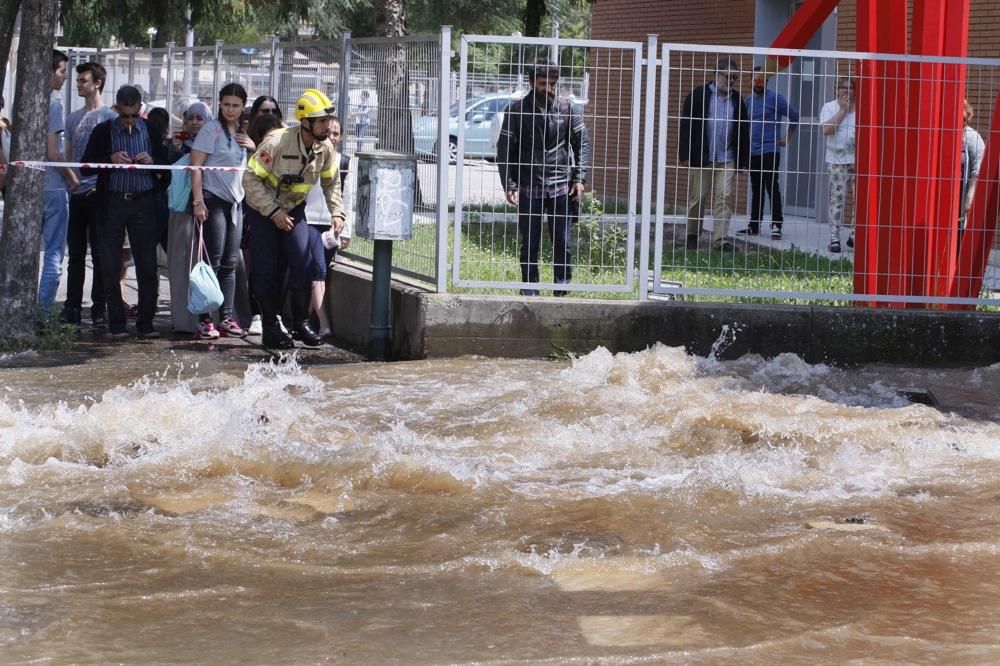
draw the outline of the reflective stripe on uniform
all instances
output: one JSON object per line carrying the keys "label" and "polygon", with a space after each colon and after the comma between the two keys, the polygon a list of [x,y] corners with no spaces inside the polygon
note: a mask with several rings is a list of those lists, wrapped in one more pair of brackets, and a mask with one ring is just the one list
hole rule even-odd
{"label": "reflective stripe on uniform", "polygon": [[278,180],[276,176],[257,160],[255,156],[248,159],[248,167],[252,170],[254,174],[274,187],[277,188],[278,184]]}

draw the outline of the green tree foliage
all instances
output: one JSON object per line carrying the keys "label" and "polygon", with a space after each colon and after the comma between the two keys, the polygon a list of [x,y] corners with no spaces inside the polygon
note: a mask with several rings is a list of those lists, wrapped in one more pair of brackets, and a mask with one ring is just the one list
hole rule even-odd
{"label": "green tree foliage", "polygon": [[113,39],[125,44],[142,46],[148,44],[147,28],[157,28],[154,45],[163,47],[169,40],[183,44],[187,25],[186,13],[190,5],[192,23],[195,27],[196,45],[211,45],[219,38],[229,43],[244,43],[264,40],[275,34],[284,39],[295,39],[302,25],[309,25],[319,38],[332,38],[349,27],[346,18],[355,10],[370,3],[366,0],[159,0],[153,2],[136,2],[132,0],[62,0],[61,6],[64,35],[61,41],[66,44],[93,46],[110,46]]}

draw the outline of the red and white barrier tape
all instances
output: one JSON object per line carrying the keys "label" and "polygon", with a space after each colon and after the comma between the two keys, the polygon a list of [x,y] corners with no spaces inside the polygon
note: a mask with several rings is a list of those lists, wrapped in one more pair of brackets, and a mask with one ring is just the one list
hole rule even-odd
{"label": "red and white barrier tape", "polygon": [[141,170],[212,171],[235,172],[245,171],[245,167],[197,166],[188,165],[128,164],[61,162],[35,161],[26,161],[18,160],[5,165],[0,165],[0,174],[6,173],[13,167],[43,170],[47,167],[56,167],[79,168],[83,167],[97,169],[136,169]]}

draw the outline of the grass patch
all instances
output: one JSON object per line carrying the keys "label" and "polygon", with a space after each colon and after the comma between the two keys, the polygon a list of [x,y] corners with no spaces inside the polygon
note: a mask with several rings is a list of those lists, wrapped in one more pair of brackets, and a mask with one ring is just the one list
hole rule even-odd
{"label": "grass patch", "polygon": [[[663,247],[661,281],[680,284],[688,288],[775,292],[824,293],[849,295],[853,293],[853,263],[848,254],[835,258],[794,247],[785,249],[751,245],[747,251],[735,253],[703,250],[694,252],[667,245]],[[461,244],[463,280],[488,282],[520,282],[519,246],[515,207],[498,204],[483,204],[464,207]],[[627,233],[622,225],[607,222],[605,216],[610,213],[591,193],[586,193],[579,221],[574,227],[573,263],[575,283],[612,286],[625,284],[627,263],[626,247]],[[428,224],[416,224],[413,240],[395,243],[393,259],[394,267],[417,274],[431,276],[435,274],[436,226]],[[851,306],[854,301],[807,298],[683,295],[686,301]],[[553,283],[552,250],[547,234],[543,233],[539,263],[540,287],[544,291]],[[638,298],[638,285],[628,292],[572,291],[571,296],[617,300],[634,300]],[[508,295],[515,293],[510,288],[452,287],[448,289],[453,293]],[[372,259],[372,242],[357,238],[352,241],[351,253]],[[450,270],[454,248],[454,226],[449,228],[448,250]],[[999,312],[1000,307],[981,305],[976,310],[983,312]],[[493,218],[496,213],[507,213],[508,217]]]}
{"label": "grass patch", "polygon": [[43,351],[66,351],[71,349],[75,346],[78,336],[78,330],[75,326],[61,322],[53,309],[40,313],[36,325],[36,333],[35,337],[18,340],[0,339],[0,353],[10,353],[30,350]]}

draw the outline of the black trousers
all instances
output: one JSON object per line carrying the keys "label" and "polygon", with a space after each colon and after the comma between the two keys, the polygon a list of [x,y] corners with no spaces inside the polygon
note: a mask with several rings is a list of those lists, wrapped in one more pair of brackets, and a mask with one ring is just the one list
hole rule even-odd
{"label": "black trousers", "polygon": [[534,198],[520,197],[518,201],[518,224],[521,243],[520,258],[522,281],[532,283],[539,281],[539,252],[541,245],[541,235],[543,212],[548,218],[548,231],[553,250],[554,282],[558,284],[569,283],[572,277],[571,234],[571,227],[578,219],[578,204],[570,199],[568,193],[557,197]]}
{"label": "black trousers", "polygon": [[82,195],[74,195],[70,196],[67,238],[68,264],[67,269],[67,290],[65,305],[81,310],[86,270],[86,258],[89,245],[93,261],[92,290],[91,288],[92,315],[105,315],[106,304],[100,265],[99,239],[97,233],[98,222],[103,213],[101,209],[100,200],[95,190]]}
{"label": "black trousers", "polygon": [[109,192],[105,204],[104,214],[98,223],[101,274],[108,311],[109,331],[113,333],[124,332],[126,328],[126,319],[119,281],[122,264],[121,253],[126,232],[129,239],[138,286],[138,313],[136,327],[140,334],[152,331],[158,296],[158,273],[156,247],[158,242],[158,233],[154,197],[152,191],[140,197],[128,200],[118,193]]}
{"label": "black trousers", "polygon": [[270,299],[277,303],[281,300],[287,268],[287,287],[293,291],[303,291],[311,289],[313,281],[311,243],[314,232],[305,220],[305,205],[301,204],[289,212],[294,221],[293,229],[287,232],[279,230],[271,220],[249,206],[244,211],[245,219],[251,225],[250,246],[252,257],[250,273],[255,296]]}
{"label": "black trousers", "polygon": [[778,179],[778,174],[780,170],[780,152],[751,155],[750,161],[751,205],[750,227],[757,229],[763,217],[764,201],[765,192],[771,201],[772,223],[779,230],[783,221],[782,199]]}

